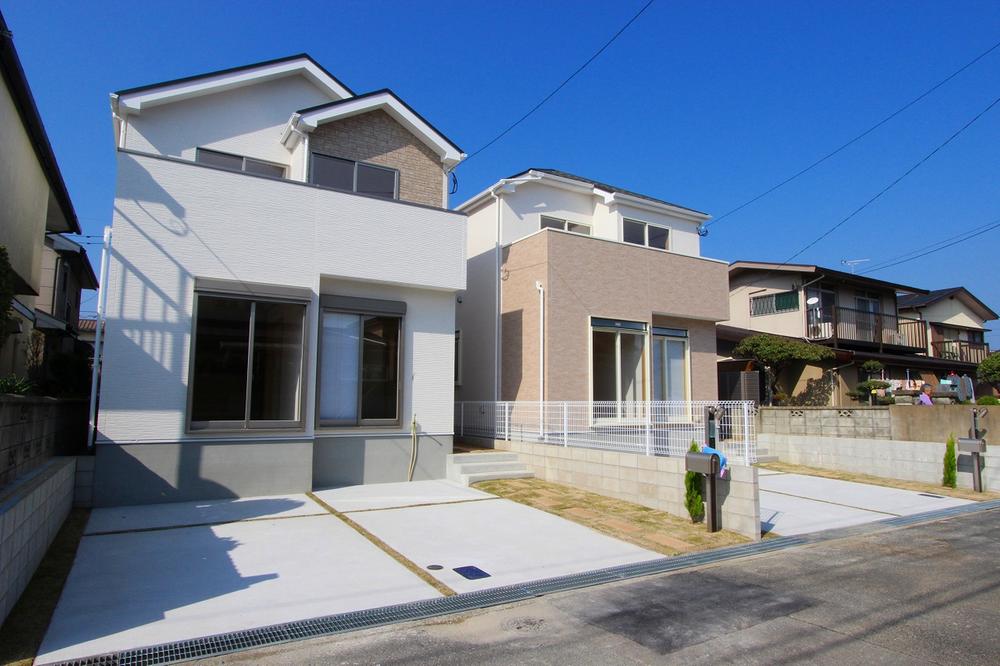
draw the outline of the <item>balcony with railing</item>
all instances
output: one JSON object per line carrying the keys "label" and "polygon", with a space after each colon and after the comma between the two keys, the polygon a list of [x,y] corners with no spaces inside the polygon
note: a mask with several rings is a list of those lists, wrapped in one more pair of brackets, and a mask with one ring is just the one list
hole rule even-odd
{"label": "balcony with railing", "polygon": [[887,348],[910,351],[926,351],[926,326],[924,321],[895,315],[836,306],[832,307],[810,308],[807,312],[807,336],[809,340],[820,341],[859,343],[875,346],[881,349]]}
{"label": "balcony with railing", "polygon": [[962,340],[940,340],[931,342],[931,349],[934,357],[945,359],[978,364],[984,360],[990,353],[989,343],[974,342]]}

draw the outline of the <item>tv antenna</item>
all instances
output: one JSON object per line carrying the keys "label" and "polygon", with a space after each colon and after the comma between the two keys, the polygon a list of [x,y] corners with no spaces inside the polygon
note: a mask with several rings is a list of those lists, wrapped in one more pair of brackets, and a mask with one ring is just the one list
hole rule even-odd
{"label": "tv antenna", "polygon": [[853,275],[856,271],[856,266],[859,264],[870,261],[872,259],[866,258],[862,259],[842,259],[840,264],[844,265],[849,266]]}

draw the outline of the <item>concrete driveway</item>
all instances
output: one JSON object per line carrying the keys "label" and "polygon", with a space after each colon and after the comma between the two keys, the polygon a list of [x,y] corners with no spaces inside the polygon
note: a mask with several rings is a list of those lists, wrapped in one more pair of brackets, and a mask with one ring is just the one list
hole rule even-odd
{"label": "concrete driveway", "polygon": [[910,515],[972,503],[969,501],[926,493],[811,476],[760,469],[759,474],[762,531],[787,536],[867,523],[903,515]]}
{"label": "concrete driveway", "polygon": [[[351,487],[314,493],[320,501],[301,495],[115,508],[94,510],[36,661],[42,664],[250,628],[437,597],[442,594],[412,571],[421,568],[453,591],[463,592],[661,557],[655,553],[621,542],[557,517],[444,480]],[[343,514],[410,561],[402,564],[323,505]],[[489,576],[465,578],[462,567],[475,567]]]}

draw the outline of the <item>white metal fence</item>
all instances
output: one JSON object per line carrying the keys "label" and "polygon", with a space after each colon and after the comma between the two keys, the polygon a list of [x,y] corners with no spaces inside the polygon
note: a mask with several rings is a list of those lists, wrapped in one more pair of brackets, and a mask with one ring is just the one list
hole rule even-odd
{"label": "white metal fence", "polygon": [[703,445],[707,440],[708,407],[716,409],[716,444],[734,464],[752,464],[757,461],[754,402],[750,401],[729,401],[539,402],[516,401],[500,402],[456,402],[455,433],[461,436],[532,442],[661,456],[684,456],[693,441]]}

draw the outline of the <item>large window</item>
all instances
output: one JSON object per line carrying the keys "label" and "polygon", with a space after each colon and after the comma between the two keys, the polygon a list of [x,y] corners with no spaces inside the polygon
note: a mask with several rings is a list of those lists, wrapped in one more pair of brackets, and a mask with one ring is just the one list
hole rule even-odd
{"label": "large window", "polygon": [[398,198],[398,171],[390,168],[319,154],[313,152],[309,178],[310,182],[327,187],[392,199]]}
{"label": "large window", "polygon": [[398,316],[332,311],[323,311],[320,358],[319,420],[321,425],[398,425],[400,421],[400,376],[402,319]]}
{"label": "large window", "polygon": [[540,216],[540,226],[542,229],[547,228],[557,229],[583,235],[591,235],[591,229],[589,225],[572,222],[562,219],[545,216]]}
{"label": "large window", "polygon": [[234,429],[297,427],[302,425],[301,410],[305,304],[200,293],[197,297],[190,393],[189,419],[192,429],[220,428]]}
{"label": "large window", "polygon": [[243,156],[201,148],[196,148],[196,161],[208,165],[272,177],[281,178],[285,177],[285,167],[280,165]]}
{"label": "large window", "polygon": [[646,324],[639,322],[630,322],[600,319],[594,318],[592,322],[592,389],[594,401],[638,401],[645,400],[645,354]]}
{"label": "large window", "polygon": [[681,401],[688,400],[688,331],[680,329],[654,327],[652,333],[652,383],[653,401]]}
{"label": "large window", "polygon": [[623,241],[627,243],[646,246],[664,250],[669,249],[669,228],[649,224],[639,221],[625,218],[623,221]]}

